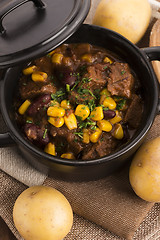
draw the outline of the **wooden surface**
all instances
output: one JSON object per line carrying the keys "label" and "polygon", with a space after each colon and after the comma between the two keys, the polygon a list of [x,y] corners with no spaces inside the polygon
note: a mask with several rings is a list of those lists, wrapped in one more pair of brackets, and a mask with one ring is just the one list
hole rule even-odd
{"label": "wooden surface", "polygon": [[[160,46],[160,19],[156,21],[151,31],[150,38],[149,46]],[[155,72],[157,76],[159,83],[160,81],[160,61],[153,61],[152,64]]]}

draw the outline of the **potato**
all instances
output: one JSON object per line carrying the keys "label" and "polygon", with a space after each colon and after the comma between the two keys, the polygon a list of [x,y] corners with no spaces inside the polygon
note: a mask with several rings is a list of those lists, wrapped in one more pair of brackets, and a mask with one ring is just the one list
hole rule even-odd
{"label": "potato", "polygon": [[68,201],[62,193],[55,189],[50,187],[40,186],[34,186],[27,189],[19,195],[14,205],[13,212],[13,217],[14,223],[21,236],[26,240],[61,240],[67,235],[71,228],[73,223],[73,214],[72,209]]}
{"label": "potato", "polygon": [[150,202],[160,202],[160,137],[158,137],[143,144],[139,149],[132,160],[129,172],[129,177],[130,183],[133,189],[138,196],[143,199]]}
{"label": "potato", "polygon": [[145,32],[149,24],[151,16],[151,7],[148,1],[149,0],[101,0],[96,10],[95,15],[93,19],[93,24],[108,28],[115,31],[119,33],[131,41],[131,42],[136,43],[141,39]]}

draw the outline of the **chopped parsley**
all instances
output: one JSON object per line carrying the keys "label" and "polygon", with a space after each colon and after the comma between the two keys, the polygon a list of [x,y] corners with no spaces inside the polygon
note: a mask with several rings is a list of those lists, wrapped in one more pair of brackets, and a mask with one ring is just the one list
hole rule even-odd
{"label": "chopped parsley", "polygon": [[121,75],[123,75],[127,72],[124,70],[123,70],[121,71]]}
{"label": "chopped parsley", "polygon": [[49,130],[45,129],[43,136],[43,139],[47,138],[46,137],[47,131]]}
{"label": "chopped parsley", "polygon": [[66,91],[69,92],[70,92],[70,85],[68,84],[66,84]]}
{"label": "chopped parsley", "polygon": [[32,123],[32,120],[26,120],[26,123]]}
{"label": "chopped parsley", "polygon": [[55,93],[53,94],[52,92],[51,97],[51,98],[56,101],[63,99],[62,98],[65,94],[64,90],[62,89],[59,90]]}
{"label": "chopped parsley", "polygon": [[116,110],[117,109],[118,110],[122,110],[126,103],[126,99],[124,99],[120,100],[117,104]]}
{"label": "chopped parsley", "polygon": [[83,139],[83,132],[75,132],[74,134]]}

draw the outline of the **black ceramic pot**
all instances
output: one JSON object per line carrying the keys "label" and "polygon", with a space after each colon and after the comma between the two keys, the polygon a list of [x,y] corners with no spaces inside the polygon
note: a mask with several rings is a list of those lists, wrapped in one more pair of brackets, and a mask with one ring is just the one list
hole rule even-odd
{"label": "black ceramic pot", "polygon": [[0,145],[5,146],[14,142],[21,151],[24,158],[30,162],[35,167],[42,171],[51,171],[56,176],[69,179],[76,180],[96,179],[110,174],[121,166],[131,158],[131,157],[139,147],[143,141],[153,122],[155,117],[159,112],[159,100],[158,96],[159,90],[158,82],[151,66],[150,61],[155,60],[160,60],[160,47],[141,49],[138,48],[122,36],[114,32],[107,29],[91,25],[82,25],[79,29],[67,42],[76,43],[88,42],[88,43],[101,46],[111,51],[119,56],[126,61],[137,75],[137,76],[141,82],[144,101],[144,111],[141,124],[135,135],[128,143],[124,145],[116,152],[100,159],[81,161],[83,160],[65,160],[46,154],[25,140],[16,123],[14,118],[13,105],[13,97],[17,88],[17,84],[21,70],[20,66],[10,68],[5,72],[1,82],[0,96],[1,104],[1,111],[5,122],[9,130],[9,132],[0,135]]}

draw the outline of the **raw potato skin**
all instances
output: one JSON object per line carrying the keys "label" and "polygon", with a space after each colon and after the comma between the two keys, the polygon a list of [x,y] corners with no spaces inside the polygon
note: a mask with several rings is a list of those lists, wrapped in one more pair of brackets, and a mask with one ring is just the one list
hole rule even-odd
{"label": "raw potato skin", "polygon": [[150,202],[160,202],[160,137],[158,137],[143,144],[137,152],[132,161],[129,172],[129,177],[130,183],[133,189],[138,196],[143,199]]}
{"label": "raw potato skin", "polygon": [[63,194],[55,189],[50,187],[40,186],[34,186],[27,189],[19,195],[15,203],[13,210],[13,219],[16,227],[22,237],[26,240],[61,240],[67,235],[71,228],[73,223],[73,214],[72,209],[68,201]]}
{"label": "raw potato skin", "polygon": [[151,16],[151,7],[148,1],[149,0],[101,0],[96,10],[95,15],[93,19],[93,24],[96,25],[108,28],[119,33],[128,39],[134,44],[138,42],[142,37],[146,31],[147,28],[149,24]]}

